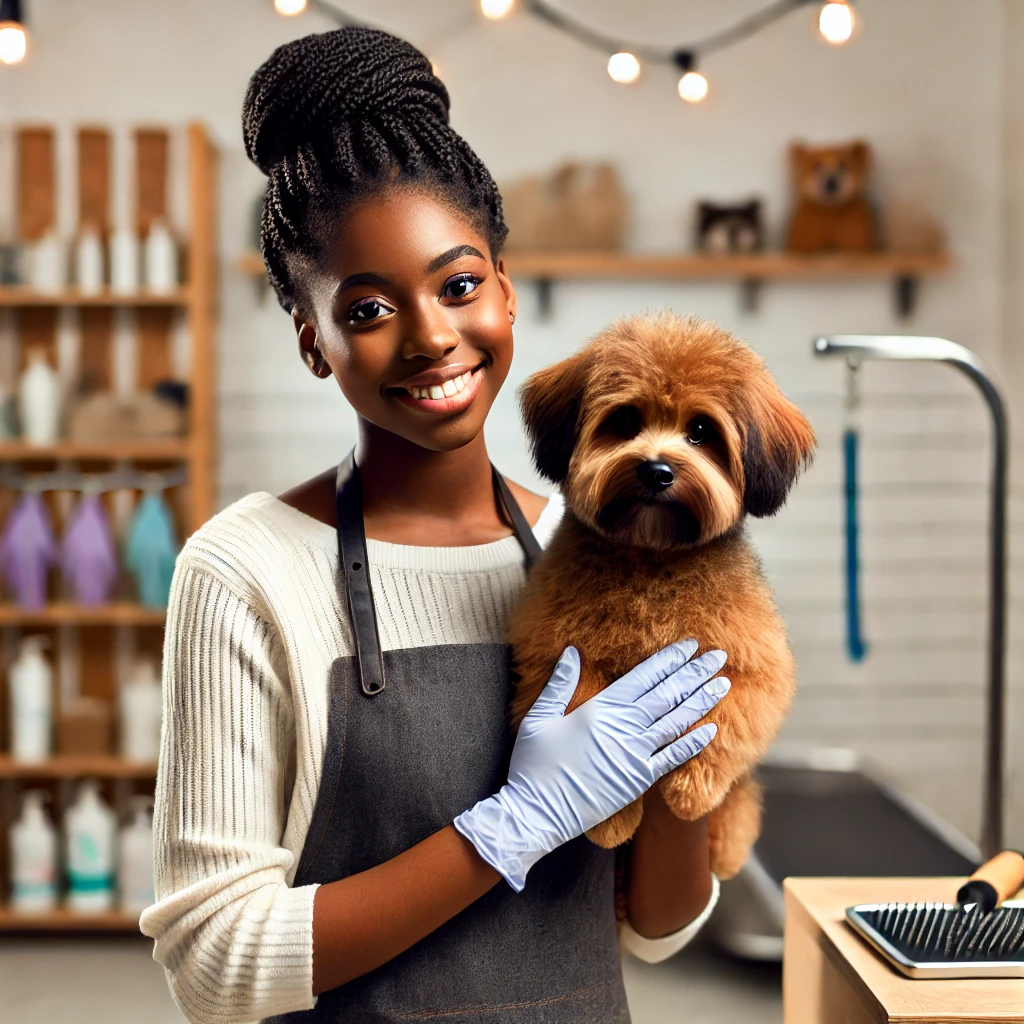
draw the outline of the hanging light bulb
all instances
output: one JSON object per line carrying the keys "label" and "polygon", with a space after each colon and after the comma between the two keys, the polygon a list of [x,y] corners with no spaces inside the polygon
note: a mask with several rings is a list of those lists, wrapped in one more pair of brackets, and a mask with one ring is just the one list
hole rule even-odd
{"label": "hanging light bulb", "polygon": [[292,16],[297,15],[304,11],[307,5],[307,0],[274,0],[276,11],[280,14],[286,16]]}
{"label": "hanging light bulb", "polygon": [[612,55],[608,62],[607,68],[609,76],[617,83],[628,84],[634,82],[638,79],[641,70],[640,63],[634,55],[628,52],[619,52]]}
{"label": "hanging light bulb", "polygon": [[0,0],[0,64],[16,64],[22,61],[26,55],[28,46],[27,32],[24,26],[20,0]]}
{"label": "hanging light bulb", "polygon": [[493,20],[497,20],[506,16],[511,10],[513,6],[514,0],[480,0],[480,5],[481,11],[485,17]]}
{"label": "hanging light bulb", "polygon": [[853,33],[854,25],[854,18],[852,6],[845,0],[825,3],[820,12],[818,22],[818,28],[823,38],[832,45],[840,45],[848,41]]}
{"label": "hanging light bulb", "polygon": [[691,51],[680,50],[673,54],[673,60],[678,69],[684,72],[678,83],[678,91],[681,98],[688,103],[698,103],[705,98],[708,92],[708,83],[705,77],[696,70],[696,55]]}

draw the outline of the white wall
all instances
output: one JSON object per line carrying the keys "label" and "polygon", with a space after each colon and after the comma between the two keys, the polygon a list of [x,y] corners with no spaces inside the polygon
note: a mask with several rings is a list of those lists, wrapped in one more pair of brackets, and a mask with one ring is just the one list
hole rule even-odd
{"label": "white wall", "polygon": [[[872,366],[865,370],[863,536],[869,660],[854,667],[843,656],[839,451],[841,367],[811,360],[810,338],[825,332],[909,332],[952,337],[1000,364],[1003,318],[1004,0],[859,0],[867,28],[855,45],[833,51],[811,32],[812,9],[802,10],[706,64],[712,95],[698,108],[679,102],[671,73],[653,70],[632,90],[611,84],[600,57],[528,17],[493,25],[476,18],[470,0],[351,0],[350,10],[411,39],[437,62],[453,96],[453,120],[501,181],[570,156],[612,158],[621,169],[634,203],[633,248],[673,250],[689,242],[689,211],[695,198],[766,197],[774,235],[783,225],[788,191],[784,150],[790,139],[829,140],[863,135],[876,147],[878,198],[918,196],[943,218],[958,266],[945,279],[924,285],[918,315],[906,325],[893,319],[890,289],[881,282],[770,285],[756,314],[741,314],[735,285],[644,283],[558,285],[553,319],[540,321],[528,285],[516,333],[518,351],[512,377],[490,420],[488,440],[498,465],[524,483],[533,479],[512,402],[513,385],[535,368],[567,354],[612,317],[665,304],[720,320],[764,353],[785,389],[812,416],[822,444],[818,461],[777,521],[754,528],[800,658],[802,688],[786,739],[850,745],[876,758],[887,774],[973,836],[978,824],[984,667],[986,418],[970,386],[946,369]],[[301,368],[286,316],[235,271],[262,178],[244,159],[238,116],[247,78],[272,47],[294,35],[330,27],[321,16],[280,19],[269,0],[182,0],[174,4],[112,0],[31,0],[35,49],[25,67],[0,75],[0,112],[14,121],[208,122],[222,150],[221,495],[226,503],[253,489],[277,492],[337,460],[352,440],[352,417],[331,383],[318,383]],[[761,0],[564,1],[594,24],[640,40],[686,42],[761,6]],[[1024,793],[1017,789],[1015,835],[1024,843]]]}

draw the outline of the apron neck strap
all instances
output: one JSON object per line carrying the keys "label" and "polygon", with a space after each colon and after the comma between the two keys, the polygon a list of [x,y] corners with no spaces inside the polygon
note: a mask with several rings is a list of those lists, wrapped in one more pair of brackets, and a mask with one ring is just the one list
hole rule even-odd
{"label": "apron neck strap", "polygon": [[[363,693],[371,697],[385,688],[383,657],[377,625],[371,588],[362,507],[361,481],[353,450],[338,466],[336,481],[336,522],[341,570],[344,576],[350,616],[353,631],[360,682]],[[541,547],[506,482],[492,464],[492,476],[496,499],[523,550],[528,573],[541,552]]]}

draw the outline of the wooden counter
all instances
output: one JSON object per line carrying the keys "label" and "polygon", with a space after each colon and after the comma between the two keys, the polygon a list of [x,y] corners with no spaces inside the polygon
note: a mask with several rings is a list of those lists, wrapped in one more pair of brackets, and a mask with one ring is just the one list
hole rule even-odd
{"label": "wooden counter", "polygon": [[891,1022],[931,1022],[935,1024],[988,1024],[992,1022],[1024,1022],[1024,979],[944,980],[911,980],[899,974],[855,933],[845,920],[846,907],[861,903],[899,901],[953,901],[962,879],[822,879],[788,879],[784,884],[786,913],[783,974],[784,1024],[887,1024]]}

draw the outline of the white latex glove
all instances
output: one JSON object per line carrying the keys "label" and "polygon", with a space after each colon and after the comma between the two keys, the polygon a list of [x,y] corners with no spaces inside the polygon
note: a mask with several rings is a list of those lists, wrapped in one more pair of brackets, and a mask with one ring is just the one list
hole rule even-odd
{"label": "white latex glove", "polygon": [[523,889],[527,872],[542,856],[610,817],[646,792],[658,778],[697,755],[714,737],[718,728],[711,722],[681,736],[727,693],[730,683],[723,677],[708,681],[726,663],[726,653],[712,650],[691,662],[698,645],[690,640],[664,648],[567,715],[565,711],[581,675],[579,655],[574,647],[566,648],[544,690],[521,724],[511,758],[508,782],[499,791],[458,816],[453,824],[517,892]]}

